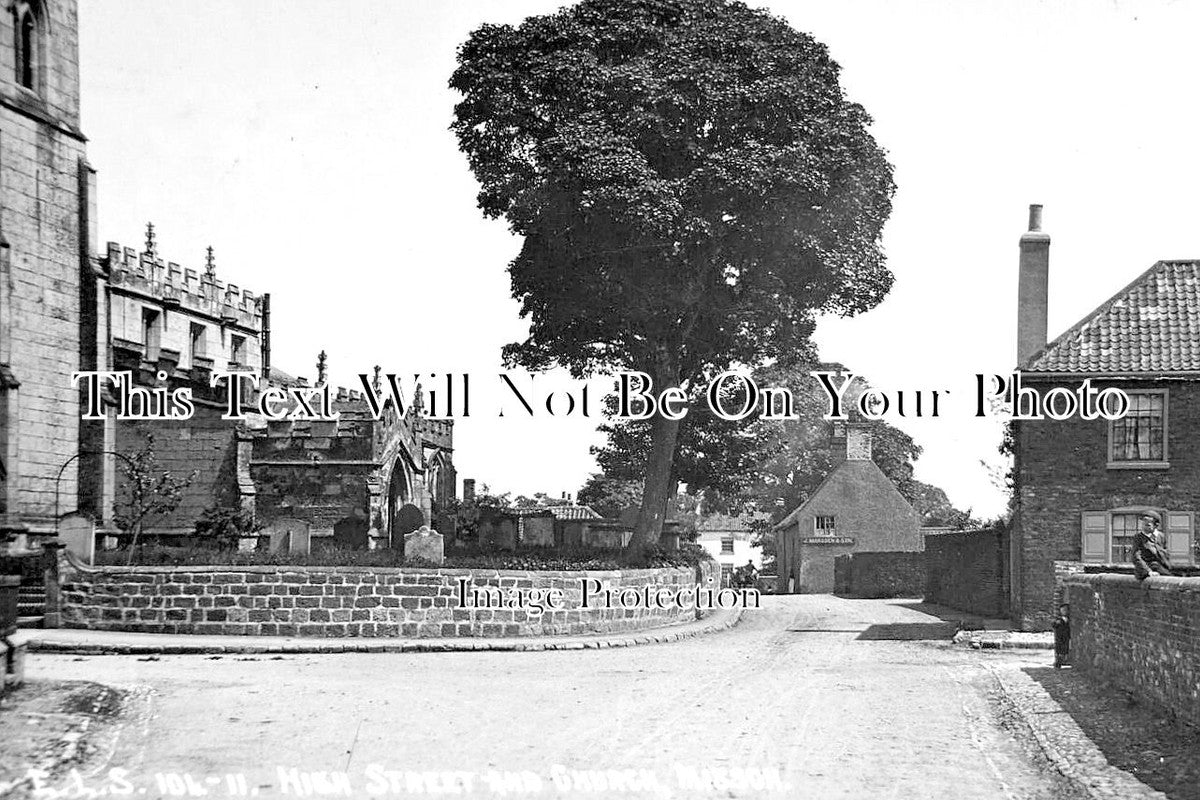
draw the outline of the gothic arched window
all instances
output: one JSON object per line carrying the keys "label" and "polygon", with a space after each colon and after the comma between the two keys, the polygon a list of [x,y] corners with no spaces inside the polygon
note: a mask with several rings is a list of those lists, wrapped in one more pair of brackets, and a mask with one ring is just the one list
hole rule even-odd
{"label": "gothic arched window", "polygon": [[36,5],[29,2],[19,2],[14,5],[14,45],[16,78],[19,84],[30,90],[36,90],[36,72],[38,60],[38,22]]}

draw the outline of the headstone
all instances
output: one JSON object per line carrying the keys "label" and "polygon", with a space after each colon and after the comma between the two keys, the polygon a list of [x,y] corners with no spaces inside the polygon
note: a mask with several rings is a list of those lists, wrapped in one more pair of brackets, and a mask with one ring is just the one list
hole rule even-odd
{"label": "headstone", "polygon": [[427,526],[422,526],[417,530],[404,535],[404,556],[406,561],[419,559],[423,561],[441,565],[444,561],[444,543],[443,536]]}
{"label": "headstone", "polygon": [[499,550],[515,550],[517,540],[517,523],[512,517],[504,516],[491,518],[490,522],[484,530],[483,543],[486,549],[494,551]]}
{"label": "headstone", "polygon": [[619,549],[624,546],[625,530],[604,526],[595,526],[585,523],[581,537],[584,547],[610,549]]}
{"label": "headstone", "polygon": [[337,522],[333,529],[333,537],[337,545],[342,548],[360,550],[367,549],[369,544],[369,536],[367,520],[350,517]]}
{"label": "headstone", "polygon": [[562,545],[568,548],[576,548],[586,546],[583,537],[585,527],[585,521],[581,520],[563,520],[559,522],[560,538]]}
{"label": "headstone", "polygon": [[58,538],[68,551],[80,559],[84,564],[92,565],[94,561],[95,541],[95,526],[93,520],[83,514],[73,513],[65,516],[60,520],[58,528]]}
{"label": "headstone", "polygon": [[271,521],[265,528],[265,532],[269,537],[269,548],[271,552],[292,552],[309,553],[311,545],[310,523],[302,520],[290,518],[282,518]]}

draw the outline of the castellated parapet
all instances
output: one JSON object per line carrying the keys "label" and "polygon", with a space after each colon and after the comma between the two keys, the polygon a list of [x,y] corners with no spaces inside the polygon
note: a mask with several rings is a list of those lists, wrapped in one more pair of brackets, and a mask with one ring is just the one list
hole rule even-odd
{"label": "castellated parapet", "polygon": [[111,302],[110,323],[114,368],[138,370],[152,374],[160,368],[173,375],[187,376],[206,386],[209,372],[235,369],[264,374],[269,366],[269,297],[217,279],[210,249],[208,268],[201,270],[190,269],[158,258],[151,239],[143,252],[110,242],[103,260]]}
{"label": "castellated parapet", "polygon": [[262,297],[231,283],[225,283],[205,273],[183,268],[175,262],[166,262],[150,254],[109,242],[107,246],[107,260],[110,284],[157,300],[167,307],[175,306],[183,310],[259,331],[262,324]]}

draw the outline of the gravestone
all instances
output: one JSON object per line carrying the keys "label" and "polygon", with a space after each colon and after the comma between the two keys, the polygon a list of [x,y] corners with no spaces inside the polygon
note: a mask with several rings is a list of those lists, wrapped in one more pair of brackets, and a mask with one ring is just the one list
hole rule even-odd
{"label": "gravestone", "polygon": [[336,544],[341,548],[360,550],[368,548],[369,538],[367,520],[349,517],[335,523],[333,530],[333,537]]}
{"label": "gravestone", "polygon": [[290,518],[282,518],[273,521],[265,527],[265,532],[269,537],[269,548],[271,552],[298,552],[306,554],[310,552],[311,542],[310,524],[302,520]]}
{"label": "gravestone", "polygon": [[515,520],[506,516],[501,517],[492,517],[486,522],[481,521],[480,528],[480,542],[488,551],[505,550],[514,550],[517,542],[517,524]]}
{"label": "gravestone", "polygon": [[422,526],[417,530],[404,535],[404,556],[406,561],[417,559],[440,565],[444,562],[444,540],[442,534],[438,533],[427,526]]}
{"label": "gravestone", "polygon": [[68,551],[80,559],[84,564],[92,565],[94,561],[95,541],[95,528],[93,520],[83,514],[73,513],[63,517],[60,521],[58,529],[58,538]]}

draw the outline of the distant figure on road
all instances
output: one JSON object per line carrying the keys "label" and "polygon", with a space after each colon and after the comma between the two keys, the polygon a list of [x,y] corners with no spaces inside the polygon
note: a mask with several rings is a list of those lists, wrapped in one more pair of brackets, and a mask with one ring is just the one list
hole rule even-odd
{"label": "distant figure on road", "polygon": [[754,588],[757,584],[758,576],[758,572],[751,559],[745,566],[737,569],[733,577],[734,588]]}
{"label": "distant figure on road", "polygon": [[1163,575],[1172,575],[1169,559],[1163,540],[1162,535],[1159,531],[1160,517],[1155,511],[1148,511],[1141,515],[1141,526],[1133,541],[1134,548],[1132,558],[1137,578],[1142,581],[1152,573]]}
{"label": "distant figure on road", "polygon": [[1064,604],[1059,607],[1058,613],[1052,624],[1054,635],[1054,645],[1055,653],[1054,668],[1058,669],[1068,663],[1069,658],[1070,636],[1069,605]]}

